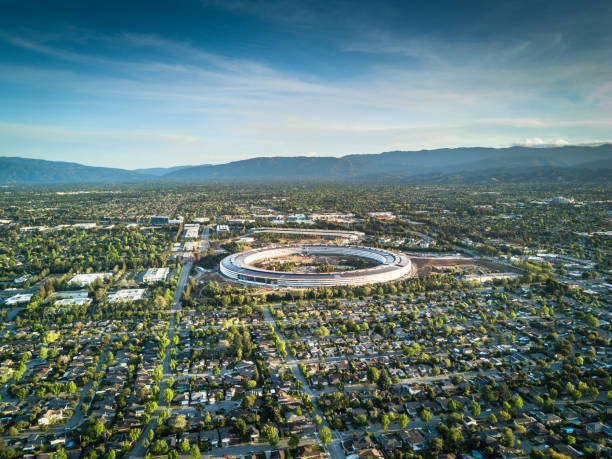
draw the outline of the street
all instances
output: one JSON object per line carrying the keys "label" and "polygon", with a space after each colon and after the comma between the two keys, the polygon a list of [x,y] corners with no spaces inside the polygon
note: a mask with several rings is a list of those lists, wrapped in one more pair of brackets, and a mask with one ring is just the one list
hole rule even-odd
{"label": "street", "polygon": [[[325,417],[318,407],[317,402],[317,395],[310,387],[307,380],[298,368],[298,361],[289,353],[285,359],[293,374],[302,384],[303,389],[310,397],[314,406],[314,412],[321,417],[322,421],[321,426],[327,426],[331,431],[333,439],[327,446],[332,459],[345,459],[344,449],[341,443],[341,435],[336,431],[331,428],[327,422]],[[282,339],[284,339],[277,326],[268,308],[264,308],[264,315],[266,322],[273,326],[276,334]]]}
{"label": "street", "polygon": [[[161,406],[166,404],[163,399],[163,392],[167,387],[166,382],[167,378],[170,374],[170,352],[166,352],[166,356],[163,363],[164,380],[159,385],[160,389],[158,399],[158,409],[152,415],[149,424],[143,429],[139,438],[128,457],[133,458],[143,457],[145,453],[144,440],[148,438],[148,434],[150,430],[155,428],[159,414],[163,408]],[[175,313],[181,309],[181,298],[185,287],[188,281],[190,272],[193,264],[189,262],[182,266],[181,272],[179,278],[175,292],[171,309],[169,329],[168,332],[168,338],[171,343],[175,333],[176,325],[176,317]]]}
{"label": "street", "polygon": [[202,237],[201,249],[201,253],[205,253],[208,249],[210,247],[209,238],[209,230],[210,230],[208,226],[207,226],[203,228]]}

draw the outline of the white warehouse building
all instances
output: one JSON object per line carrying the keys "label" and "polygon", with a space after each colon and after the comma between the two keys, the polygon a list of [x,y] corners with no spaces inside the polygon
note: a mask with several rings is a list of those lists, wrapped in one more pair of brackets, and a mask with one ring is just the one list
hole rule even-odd
{"label": "white warehouse building", "polygon": [[147,270],[143,276],[143,281],[147,283],[152,283],[161,282],[165,281],[169,273],[169,267],[164,267],[162,268],[151,268]]}

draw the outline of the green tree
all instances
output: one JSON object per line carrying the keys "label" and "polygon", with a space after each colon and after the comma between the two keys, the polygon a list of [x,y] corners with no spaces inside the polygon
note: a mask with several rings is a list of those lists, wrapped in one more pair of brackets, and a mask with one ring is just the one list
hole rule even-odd
{"label": "green tree", "polygon": [[159,365],[155,367],[155,368],[152,376],[155,382],[159,384],[162,381],[163,377],[163,367],[160,365]]}
{"label": "green tree", "polygon": [[77,389],[77,387],[74,381],[69,381],[66,385],[66,391],[70,393],[75,393]]}
{"label": "green tree", "polygon": [[383,369],[380,374],[380,376],[377,383],[379,388],[384,391],[386,391],[390,389],[392,381],[386,369]]}
{"label": "green tree", "polygon": [[269,424],[266,424],[263,429],[263,435],[270,444],[270,445],[274,446],[278,443],[279,439],[279,436],[277,428]]}
{"label": "green tree", "polygon": [[172,390],[173,389],[167,388],[165,390],[164,388],[163,397],[164,400],[169,406],[172,401],[174,397],[174,394]]}
{"label": "green tree", "polygon": [[432,418],[432,414],[428,409],[424,409],[420,411],[419,416],[422,421],[427,424],[429,423]]}
{"label": "green tree", "polygon": [[300,442],[300,437],[296,434],[292,434],[289,439],[288,444],[288,446],[292,449],[294,449],[298,447]]}
{"label": "green tree", "polygon": [[516,442],[515,437],[513,432],[510,428],[506,427],[503,430],[503,441],[506,446],[510,447],[514,447]]}
{"label": "green tree", "polygon": [[576,402],[582,397],[582,393],[577,389],[573,389],[570,393],[570,395],[575,402]]}
{"label": "green tree", "polygon": [[316,329],[315,330],[313,333],[314,336],[321,338],[329,336],[330,332],[328,328],[324,326],[321,326]]}
{"label": "green tree", "polygon": [[252,408],[253,407],[256,400],[256,396],[254,395],[246,395],[243,399],[242,405],[244,409],[248,410]]}
{"label": "green tree", "polygon": [[442,451],[443,447],[443,442],[441,438],[437,437],[436,437],[431,440],[430,445],[430,450],[434,455],[438,455]]}
{"label": "green tree", "polygon": [[380,374],[378,368],[374,367],[368,367],[367,372],[367,376],[368,380],[372,383],[376,383],[378,381]]}
{"label": "green tree", "polygon": [[386,430],[388,427],[390,423],[390,421],[389,416],[385,414],[381,416],[381,424],[384,430]]}
{"label": "green tree", "polygon": [[524,403],[522,398],[520,395],[516,395],[513,400],[514,408],[518,410],[522,409],[524,405]]}
{"label": "green tree", "polygon": [[129,439],[131,443],[135,442],[140,436],[141,430],[138,428],[133,428],[135,429],[131,429],[129,433]]}
{"label": "green tree", "polygon": [[175,432],[181,432],[187,429],[188,423],[186,417],[183,415],[177,415],[179,416],[174,416],[169,419],[168,422],[168,426]]}
{"label": "green tree", "polygon": [[475,401],[477,400],[472,400],[471,407],[471,412],[474,417],[476,417],[480,415],[481,413],[481,408],[478,402]]}
{"label": "green tree", "polygon": [[179,447],[179,451],[182,453],[186,453],[190,452],[191,448],[191,447],[187,438],[186,438],[180,443]]}
{"label": "green tree", "polygon": [[599,327],[599,321],[596,317],[591,314],[587,314],[584,319],[586,324],[588,325],[595,328]]}
{"label": "green tree", "polygon": [[48,331],[44,336],[43,338],[43,342],[46,344],[51,343],[57,340],[60,336],[57,332],[52,331]]}
{"label": "green tree", "polygon": [[398,422],[401,428],[404,429],[405,429],[408,423],[408,418],[406,414],[402,413],[398,418]]}
{"label": "green tree", "polygon": [[165,440],[158,439],[151,443],[149,449],[149,453],[154,456],[159,455],[166,454],[168,451],[168,446]]}
{"label": "green tree", "polygon": [[145,404],[144,409],[145,407],[145,411],[147,414],[151,414],[153,413],[158,409],[158,405],[156,401],[152,400],[148,400]]}
{"label": "green tree", "polygon": [[237,418],[234,423],[234,427],[236,431],[236,432],[241,438],[245,436],[247,430],[247,426],[245,422],[242,418]]}
{"label": "green tree", "polygon": [[198,445],[194,445],[191,449],[191,456],[193,459],[197,459],[200,455],[201,454]]}
{"label": "green tree", "polygon": [[330,429],[326,426],[324,426],[320,429],[319,434],[319,438],[323,445],[326,447],[328,443],[332,440],[332,435]]}

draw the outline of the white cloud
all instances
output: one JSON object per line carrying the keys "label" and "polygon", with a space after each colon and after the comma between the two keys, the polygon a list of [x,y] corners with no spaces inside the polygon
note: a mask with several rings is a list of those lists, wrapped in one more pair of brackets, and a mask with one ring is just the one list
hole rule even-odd
{"label": "white cloud", "polygon": [[571,144],[566,140],[562,139],[558,139],[544,140],[538,137],[528,138],[517,144],[519,145],[531,147],[536,147],[565,146]]}
{"label": "white cloud", "polygon": [[[608,64],[593,62],[578,66],[585,79],[576,79],[577,66],[545,65],[527,70],[496,65],[494,53],[485,54],[486,66],[471,59],[464,65],[453,65],[455,58],[445,61],[442,57],[454,54],[459,61],[467,51],[461,44],[432,48],[423,43],[390,44],[404,49],[372,47],[370,52],[413,55],[430,66],[402,65],[403,61],[365,66],[349,76],[326,80],[317,75],[285,71],[268,63],[247,59],[235,59],[201,50],[190,42],[169,40],[155,35],[123,34],[90,37],[102,43],[125,46],[125,56],[140,56],[134,60],[78,53],[51,40],[0,36],[15,46],[50,57],[81,64],[68,71],[53,66],[29,67],[0,62],[0,81],[51,93],[54,118],[46,119],[37,113],[38,126],[15,123],[0,124],[0,154],[21,154],[38,141],[37,152],[55,145],[76,152],[96,143],[117,151],[126,151],[126,146],[171,154],[164,159],[170,164],[183,160],[180,155],[192,155],[183,162],[219,162],[261,155],[335,155],[366,152],[374,153],[390,149],[413,149],[460,146],[506,146],[524,137],[523,146],[561,145],[605,137],[612,124],[612,113],[592,108],[610,95],[609,83],[597,86],[588,75],[601,75]],[[551,89],[570,85],[574,97],[550,97]],[[0,109],[0,119],[13,119],[9,111]],[[524,45],[513,50],[516,56],[532,46]],[[105,72],[94,71],[103,64]]]}
{"label": "white cloud", "polygon": [[560,138],[545,140],[538,137],[533,138],[527,138],[522,141],[511,144],[514,146],[541,147],[558,147],[571,145],[580,146],[592,146],[590,147],[598,146],[606,144],[612,144],[612,139],[596,141],[595,140],[585,141],[570,141]]}
{"label": "white cloud", "polygon": [[570,120],[543,120],[539,118],[485,118],[480,120],[481,124],[488,124],[505,126],[509,126],[517,128],[543,128],[566,127],[612,127],[612,118],[592,119]]}

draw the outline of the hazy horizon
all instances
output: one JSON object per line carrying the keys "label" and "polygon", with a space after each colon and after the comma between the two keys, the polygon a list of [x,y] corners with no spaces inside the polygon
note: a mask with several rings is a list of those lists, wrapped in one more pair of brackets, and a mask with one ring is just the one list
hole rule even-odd
{"label": "hazy horizon", "polygon": [[[301,157],[306,158],[312,157],[323,158],[341,158],[346,156],[365,155],[376,155],[388,152],[382,152],[364,153],[348,153],[340,155],[312,155],[306,154],[302,155],[298,154],[294,155],[259,155],[240,159],[215,162],[192,163],[188,164],[169,163],[165,165],[154,165],[142,164],[137,167],[130,167],[110,166],[93,162],[86,159],[82,161],[67,161],[60,159],[55,160],[34,155],[30,156],[20,156],[0,155],[0,158],[17,158],[74,163],[92,167],[114,167],[130,171],[134,171],[150,169],[168,169],[194,167],[205,165],[220,165],[232,162],[252,159],[265,158],[297,158]],[[535,150],[542,148],[547,148],[580,147],[595,147],[605,145],[612,145],[612,141],[604,141],[600,142],[592,142],[562,145],[547,144],[525,145],[517,144],[498,147],[469,146],[465,147],[452,147],[428,148],[408,150],[397,150],[395,151],[418,152],[423,152],[446,149],[455,150],[461,149],[482,148],[502,149],[514,147],[521,147],[532,148]]]}

